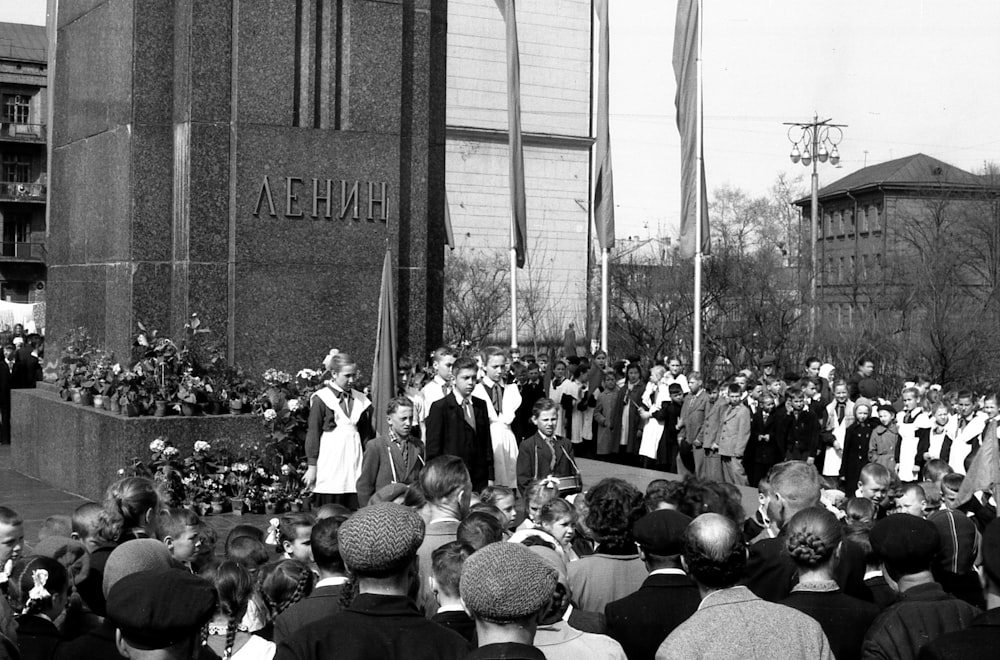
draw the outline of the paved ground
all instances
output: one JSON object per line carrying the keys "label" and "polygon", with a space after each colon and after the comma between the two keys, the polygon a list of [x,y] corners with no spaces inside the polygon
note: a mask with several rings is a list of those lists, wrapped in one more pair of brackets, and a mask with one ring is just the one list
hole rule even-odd
{"label": "paved ground", "polygon": [[[10,466],[10,446],[0,446],[0,504],[12,508],[25,519],[25,541],[30,545],[37,541],[39,530],[47,517],[59,514],[71,514],[74,509],[86,500],[14,471]],[[584,485],[588,487],[607,477],[622,477],[644,491],[650,481],[657,478],[676,478],[676,475],[587,459],[579,459],[578,464],[584,476]],[[266,528],[268,515],[253,515],[239,516],[232,513],[207,517],[222,539],[236,524],[247,523]],[[756,510],[756,490],[744,489],[744,507],[749,511]]]}

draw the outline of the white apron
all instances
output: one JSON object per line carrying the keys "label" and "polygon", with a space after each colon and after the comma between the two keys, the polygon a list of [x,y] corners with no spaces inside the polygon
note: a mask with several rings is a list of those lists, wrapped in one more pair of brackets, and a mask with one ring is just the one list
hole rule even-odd
{"label": "white apron", "polygon": [[331,431],[321,433],[319,455],[317,461],[317,479],[314,492],[324,494],[340,494],[357,492],[356,484],[361,472],[362,460],[362,451],[360,435],[356,426],[365,410],[371,406],[370,401],[360,392],[352,391],[353,399],[350,418],[345,414],[338,398],[332,389],[325,387],[313,395],[321,400],[335,415],[337,426]]}
{"label": "white apron", "polygon": [[906,412],[901,410],[896,417],[899,439],[899,461],[897,465],[897,473],[901,481],[905,482],[919,480],[919,476],[914,473],[916,465],[916,455],[918,440],[916,433],[918,429],[931,428],[933,423],[928,415],[922,411],[916,414],[912,422],[908,424],[904,423]]}
{"label": "white apron", "polygon": [[490,433],[493,451],[494,483],[516,490],[517,483],[516,466],[518,454],[518,442],[510,427],[516,412],[522,401],[521,395],[516,385],[511,384],[504,386],[501,405],[502,413],[498,414],[484,384],[479,382],[471,395],[485,402],[490,422]]}
{"label": "white apron", "polygon": [[827,406],[828,420],[828,427],[834,438],[834,445],[826,449],[824,458],[823,471],[823,476],[836,477],[840,474],[844,444],[847,428],[855,421],[853,412],[854,402],[849,401],[845,402],[845,411],[844,420],[837,422],[837,402],[835,401]]}
{"label": "white apron", "polygon": [[[651,416],[646,422],[641,435],[639,455],[653,460],[657,459],[657,453],[664,427],[662,423]],[[648,383],[642,399],[647,411],[651,413],[659,410],[662,397],[669,392],[665,386],[654,386]]]}

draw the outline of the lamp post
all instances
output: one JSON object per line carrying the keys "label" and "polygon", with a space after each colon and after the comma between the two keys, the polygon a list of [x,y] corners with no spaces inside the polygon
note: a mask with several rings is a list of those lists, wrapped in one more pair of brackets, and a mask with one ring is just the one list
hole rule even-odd
{"label": "lamp post", "polygon": [[[832,124],[832,119],[819,120],[818,115],[814,115],[814,119],[807,123],[785,122],[788,128],[788,139],[793,145],[790,157],[792,163],[800,163],[808,168],[812,164],[811,185],[810,301],[809,332],[810,344],[814,343],[815,337],[817,312],[816,293],[818,265],[817,256],[817,245],[819,216],[818,191],[818,164],[829,162],[835,166],[841,161],[837,145],[841,142],[843,135],[841,128],[847,125]],[[831,129],[836,131],[836,139],[830,136]]]}

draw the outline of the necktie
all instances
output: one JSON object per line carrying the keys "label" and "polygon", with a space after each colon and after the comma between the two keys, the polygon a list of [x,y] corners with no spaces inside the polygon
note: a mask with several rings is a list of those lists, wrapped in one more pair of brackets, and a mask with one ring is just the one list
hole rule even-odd
{"label": "necktie", "polygon": [[903,422],[905,424],[912,424],[914,420],[915,416],[914,412],[910,411],[905,414]]}
{"label": "necktie", "polygon": [[350,417],[351,413],[352,395],[348,392],[340,389],[337,393],[342,408],[345,414]]}
{"label": "necktie", "polygon": [[550,473],[554,471],[557,459],[555,446],[554,437],[547,437],[546,440],[551,454],[550,461]]}
{"label": "necktie", "polygon": [[495,384],[491,387],[490,394],[495,410],[498,415],[502,413],[502,392],[499,384]]}
{"label": "necktie", "polygon": [[845,404],[841,403],[838,403],[837,408],[837,414],[838,422],[841,423],[843,422],[845,414]]}
{"label": "necktie", "polygon": [[476,429],[476,425],[475,418],[470,398],[467,397],[463,400],[462,405],[463,410],[466,421],[474,432]]}
{"label": "necktie", "polygon": [[959,419],[958,426],[959,430],[960,430],[964,429],[967,424],[969,420],[967,418],[963,417]]}
{"label": "necktie", "polygon": [[442,386],[442,391],[444,396],[448,396],[451,392],[452,388],[450,382],[445,382]]}

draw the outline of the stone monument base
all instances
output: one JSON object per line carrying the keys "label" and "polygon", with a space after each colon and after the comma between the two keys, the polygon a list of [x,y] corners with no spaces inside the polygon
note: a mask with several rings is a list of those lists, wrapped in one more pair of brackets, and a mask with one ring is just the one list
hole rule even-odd
{"label": "stone monument base", "polygon": [[214,446],[237,446],[243,442],[265,442],[266,434],[259,417],[248,415],[231,415],[188,417],[128,417],[63,401],[52,386],[41,385],[38,389],[12,391],[12,467],[19,472],[37,478],[62,490],[100,502],[108,486],[118,478],[117,469],[130,467],[133,458],[149,461],[149,443],[157,437],[165,437],[184,453],[190,453],[196,440],[208,441]]}

